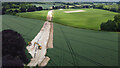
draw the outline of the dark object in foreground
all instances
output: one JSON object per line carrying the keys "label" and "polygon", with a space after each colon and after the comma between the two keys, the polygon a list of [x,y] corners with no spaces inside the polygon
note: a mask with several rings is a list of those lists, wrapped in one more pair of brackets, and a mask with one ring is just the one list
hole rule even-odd
{"label": "dark object in foreground", "polygon": [[20,58],[15,57],[14,59],[14,57],[10,55],[5,55],[7,56],[3,56],[2,59],[2,68],[9,68],[16,67],[23,68],[23,66],[24,68],[23,63],[20,59]]}
{"label": "dark object in foreground", "polygon": [[7,29],[9,30],[3,30],[2,33],[2,64],[3,68],[5,66],[24,66],[22,65],[28,62],[28,60],[25,54],[25,46],[26,44],[23,38],[20,34],[15,31],[11,30]]}

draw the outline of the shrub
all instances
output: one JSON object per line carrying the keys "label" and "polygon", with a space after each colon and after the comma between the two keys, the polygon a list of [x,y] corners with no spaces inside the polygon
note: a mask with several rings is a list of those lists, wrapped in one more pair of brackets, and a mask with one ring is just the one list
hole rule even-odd
{"label": "shrub", "polygon": [[118,23],[118,27],[117,31],[119,31],[120,33],[120,23]]}
{"label": "shrub", "polygon": [[13,10],[6,10],[6,12],[4,13],[8,14],[12,14],[13,12]]}
{"label": "shrub", "polygon": [[21,13],[22,12],[26,12],[26,8],[20,8]]}
{"label": "shrub", "polygon": [[6,10],[3,6],[2,11],[3,16],[4,15]]}
{"label": "shrub", "polygon": [[28,8],[27,12],[31,12],[36,11],[36,7],[32,7]]}
{"label": "shrub", "polygon": [[114,16],[114,21],[116,22],[120,22],[120,14]]}
{"label": "shrub", "polygon": [[18,10],[20,9],[16,10],[18,9],[14,10],[14,12],[18,13],[22,11]]}
{"label": "shrub", "polygon": [[105,23],[102,23],[100,26],[101,30],[110,31],[120,31],[120,14],[114,16],[114,20],[112,21],[113,20],[109,20]]}
{"label": "shrub", "polygon": [[102,23],[101,26],[101,30],[112,31],[116,31],[117,29],[116,23],[113,22],[115,21],[109,20],[105,23]]}
{"label": "shrub", "polygon": [[37,7],[36,10],[39,11],[43,10],[43,8],[41,7]]}

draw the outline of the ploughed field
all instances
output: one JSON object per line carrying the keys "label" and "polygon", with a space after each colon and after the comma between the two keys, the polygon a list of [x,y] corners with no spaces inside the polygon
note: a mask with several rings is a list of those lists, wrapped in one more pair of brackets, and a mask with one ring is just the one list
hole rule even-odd
{"label": "ploughed field", "polygon": [[[93,30],[80,29],[66,26],[55,23],[54,24],[54,48],[50,49],[49,48],[47,54],[51,59],[47,66],[114,66],[118,64],[118,33],[110,32],[95,31]],[[26,42],[31,41],[37,34],[40,30],[44,22],[45,21],[39,20],[31,19],[19,17],[17,16],[3,15],[3,21],[2,26],[3,30],[7,29],[11,29],[16,31],[20,33],[22,35]]]}
{"label": "ploughed field", "polygon": [[[113,20],[114,19],[114,15],[118,14],[117,13],[105,10],[97,9],[65,9],[61,10],[54,10],[53,18],[53,22],[55,23],[59,23],[60,24],[69,26],[79,28],[87,29],[100,30],[100,24],[103,22],[105,22],[109,20]],[[21,13],[17,14],[18,16],[27,17],[25,18],[30,18],[46,20],[46,17],[47,11],[35,11],[37,12],[33,12]],[[83,11],[81,12],[65,13],[67,11]]]}

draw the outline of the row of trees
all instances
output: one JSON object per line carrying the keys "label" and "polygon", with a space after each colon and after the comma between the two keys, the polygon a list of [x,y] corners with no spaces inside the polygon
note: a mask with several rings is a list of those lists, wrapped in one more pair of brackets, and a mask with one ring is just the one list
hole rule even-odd
{"label": "row of trees", "polygon": [[102,29],[100,30],[109,31],[119,31],[120,33],[120,14],[114,16],[114,20],[112,21],[113,20],[109,20],[106,22],[102,23],[100,27]]}
{"label": "row of trees", "polygon": [[98,4],[90,3],[92,4],[86,4],[72,3],[65,3],[64,5],[56,6],[51,7],[54,9],[58,9],[63,8],[61,9],[66,9],[70,8],[75,9],[88,8],[100,9],[107,10],[115,12],[119,12],[120,8],[120,4],[119,6],[120,1],[119,3],[114,4],[116,3],[109,3],[111,4],[107,3],[107,5],[105,4],[100,3]]}
{"label": "row of trees", "polygon": [[[107,22],[103,22],[100,26],[101,30],[108,31],[119,31],[120,33],[120,14],[114,16],[114,20],[108,20]],[[101,6],[100,10],[102,8],[103,9],[111,11],[118,12],[120,13],[120,1],[117,6],[117,8],[112,7],[108,6],[110,7],[106,8],[103,6]],[[115,6],[116,5],[112,5],[110,6]]]}
{"label": "row of trees", "polygon": [[37,7],[34,5],[26,3],[17,3],[11,2],[13,3],[3,3],[2,7],[3,5],[2,10],[2,14],[13,14],[13,15],[17,13],[23,12],[27,12],[40,11],[44,9],[40,6],[38,7]]}
{"label": "row of trees", "polygon": [[70,7],[68,6],[52,6],[52,9],[68,9]]}
{"label": "row of trees", "polygon": [[108,10],[111,11],[115,12],[119,12],[119,9],[118,4],[110,5],[98,4],[99,5],[94,5],[93,8],[98,9]]}
{"label": "row of trees", "polygon": [[72,9],[70,8],[75,9],[88,8],[92,8],[92,5],[88,4],[89,5],[80,5],[76,6],[76,5],[71,7],[70,5],[58,6],[52,6],[52,9]]}

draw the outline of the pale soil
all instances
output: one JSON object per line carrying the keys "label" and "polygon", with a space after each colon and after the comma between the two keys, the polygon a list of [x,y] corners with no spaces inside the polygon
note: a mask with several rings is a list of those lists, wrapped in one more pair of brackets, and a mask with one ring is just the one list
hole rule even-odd
{"label": "pale soil", "polygon": [[[52,22],[48,22],[52,20],[52,16],[51,18],[52,14],[52,10],[50,11],[49,11],[47,16],[47,20],[44,24],[40,31],[32,41],[31,40],[31,45],[29,45],[25,48],[27,48],[29,53],[30,53],[33,58],[31,59],[30,64],[29,62],[27,66],[36,66],[38,63],[39,67],[40,65],[45,66],[46,66],[48,62],[50,59],[50,58],[45,56],[47,52],[47,48],[53,48],[53,23]],[[35,42],[38,43],[42,48],[40,49],[42,50],[38,49],[38,45],[36,44],[35,44]]]}
{"label": "pale soil", "polygon": [[77,10],[75,11],[64,11],[64,13],[69,13],[80,12],[85,12],[85,10]]}

